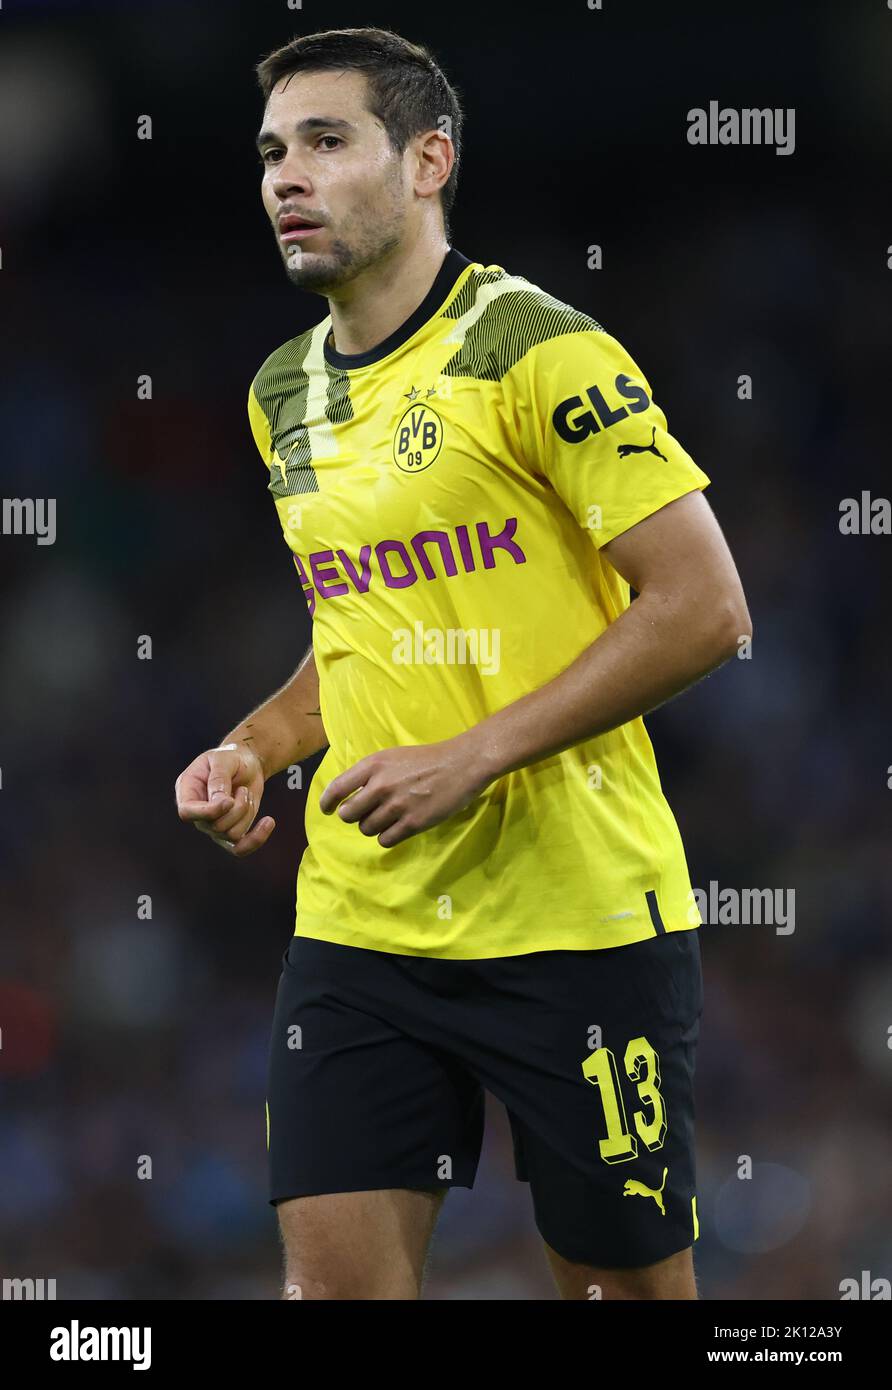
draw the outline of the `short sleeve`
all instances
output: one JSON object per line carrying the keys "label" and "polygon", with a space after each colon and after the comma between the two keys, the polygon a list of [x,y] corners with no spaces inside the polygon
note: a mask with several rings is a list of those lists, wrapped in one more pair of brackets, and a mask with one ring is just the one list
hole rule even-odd
{"label": "short sleeve", "polygon": [[653,399],[650,383],[619,341],[595,327],[550,338],[530,349],[505,377],[506,395],[526,465],[532,472],[545,476],[598,548],[677,498],[708,485],[710,480],[668,430],[666,416]]}
{"label": "short sleeve", "polygon": [[271,431],[269,422],[256,396],[254,383],[252,383],[248,395],[248,413],[251,430],[257,448],[267,468],[271,466]]}

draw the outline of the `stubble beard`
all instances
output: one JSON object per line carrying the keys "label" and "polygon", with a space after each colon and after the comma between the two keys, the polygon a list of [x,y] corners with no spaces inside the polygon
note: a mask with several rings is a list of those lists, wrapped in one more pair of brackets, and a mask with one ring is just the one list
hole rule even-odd
{"label": "stubble beard", "polygon": [[376,264],[399,246],[405,217],[399,184],[396,180],[390,189],[392,196],[386,208],[368,206],[357,210],[350,220],[356,226],[356,235],[348,238],[335,237],[325,253],[304,252],[301,245],[289,247],[283,257],[288,281],[296,288],[329,296],[347,284],[363,271]]}

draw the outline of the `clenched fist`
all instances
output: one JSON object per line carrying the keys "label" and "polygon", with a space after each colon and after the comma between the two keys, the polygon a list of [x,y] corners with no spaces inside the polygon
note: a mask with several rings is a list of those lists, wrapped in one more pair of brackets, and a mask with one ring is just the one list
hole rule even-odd
{"label": "clenched fist", "polygon": [[226,744],[201,754],[181,773],[174,787],[180,820],[192,823],[237,858],[246,857],[266,843],[275,827],[273,817],[264,817],[254,826],[263,791],[265,779],[260,759],[245,743]]}

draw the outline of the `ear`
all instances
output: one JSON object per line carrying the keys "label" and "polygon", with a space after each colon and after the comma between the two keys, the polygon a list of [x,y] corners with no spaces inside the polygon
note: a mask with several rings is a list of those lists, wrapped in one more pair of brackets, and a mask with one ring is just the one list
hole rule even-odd
{"label": "ear", "polygon": [[439,192],[448,180],[455,162],[454,146],[448,129],[449,117],[442,117],[443,127],[416,137],[415,146],[416,161],[415,192],[420,197],[430,197]]}

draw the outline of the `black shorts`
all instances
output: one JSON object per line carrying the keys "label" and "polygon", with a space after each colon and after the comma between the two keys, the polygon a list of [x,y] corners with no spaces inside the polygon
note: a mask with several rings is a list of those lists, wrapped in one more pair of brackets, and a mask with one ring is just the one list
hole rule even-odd
{"label": "black shorts", "polygon": [[395,1188],[426,1189],[473,1186],[484,1130],[484,1087],[506,1105],[513,1135],[517,1178],[530,1184],[537,1228],[550,1247],[570,1261],[606,1268],[646,1266],[691,1246],[696,1234],[693,1074],[702,1003],[699,931],[668,932],[622,947],[583,951],[546,951],[500,958],[453,960],[392,954],[294,936],[284,956],[271,1037],[267,1106],[271,1203],[303,1195]]}

